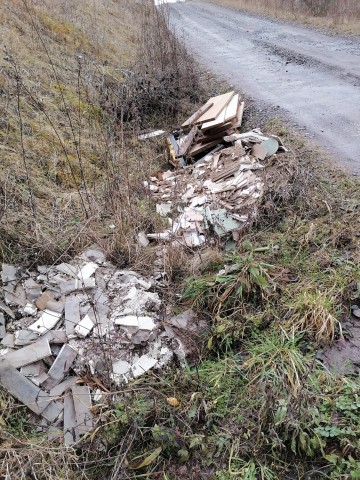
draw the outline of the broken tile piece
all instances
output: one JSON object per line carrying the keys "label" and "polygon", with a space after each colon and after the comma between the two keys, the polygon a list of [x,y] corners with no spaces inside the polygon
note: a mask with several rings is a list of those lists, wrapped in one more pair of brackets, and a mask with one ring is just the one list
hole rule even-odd
{"label": "broken tile piece", "polygon": [[50,369],[48,373],[48,378],[43,385],[46,389],[50,390],[61,382],[71,367],[78,353],[72,348],[69,345],[65,344],[61,349]]}
{"label": "broken tile piece", "polygon": [[15,351],[9,353],[5,355],[6,361],[14,367],[19,368],[32,363],[36,362],[52,355],[49,343],[47,339],[42,339],[32,344]]}
{"label": "broken tile piece", "polygon": [[135,378],[136,378],[143,374],[152,368],[157,364],[157,360],[156,359],[145,354],[145,355],[141,356],[132,366],[132,371]]}
{"label": "broken tile piece", "polygon": [[62,263],[54,267],[59,272],[65,274],[74,278],[76,277],[78,270],[78,268],[68,263]]}
{"label": "broken tile piece", "polygon": [[137,316],[131,315],[127,315],[129,316],[124,316],[116,318],[115,320],[115,324],[117,325],[131,327],[139,327],[139,321]]}
{"label": "broken tile piece", "polygon": [[88,386],[84,386],[75,385],[71,389],[73,396],[76,418],[76,429],[79,436],[91,431],[93,424],[93,415],[91,411],[92,404],[91,399],[90,390]]}
{"label": "broken tile piece", "polygon": [[85,337],[89,335],[89,334],[92,330],[94,326],[94,324],[89,315],[85,315],[85,317],[76,325],[73,332],[82,337]]}
{"label": "broken tile piece", "polygon": [[15,345],[15,335],[12,333],[6,333],[0,343],[4,346],[6,347],[13,348]]}
{"label": "broken tile piece", "polygon": [[57,323],[61,317],[62,313],[56,312],[46,309],[37,321],[28,327],[28,329],[37,333],[41,335],[52,329]]}
{"label": "broken tile piece", "polygon": [[22,367],[21,366],[20,373],[27,377],[37,376],[40,374],[41,368],[41,361],[26,365]]}

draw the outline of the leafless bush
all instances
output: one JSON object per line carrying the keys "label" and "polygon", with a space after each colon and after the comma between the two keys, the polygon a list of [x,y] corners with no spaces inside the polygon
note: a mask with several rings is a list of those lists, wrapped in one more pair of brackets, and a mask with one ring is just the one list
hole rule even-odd
{"label": "leafless bush", "polygon": [[137,44],[137,49],[133,69],[123,72],[124,80],[122,84],[110,77],[105,75],[102,87],[102,105],[121,121],[134,123],[146,128],[153,123],[155,119],[165,122],[173,121],[175,116],[184,109],[183,104],[199,101],[201,88],[197,69],[193,59],[187,52],[184,45],[176,39],[171,29],[166,8],[155,9],[152,2],[145,2],[139,6],[138,14],[141,19],[141,26]]}

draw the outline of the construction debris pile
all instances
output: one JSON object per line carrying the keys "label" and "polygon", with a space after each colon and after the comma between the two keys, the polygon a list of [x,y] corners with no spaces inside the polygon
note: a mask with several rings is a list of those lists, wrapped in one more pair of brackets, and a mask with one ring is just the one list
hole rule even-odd
{"label": "construction debris pile", "polygon": [[[171,133],[168,142],[172,164],[176,167],[184,167],[173,171],[160,172],[143,183],[157,202],[157,212],[163,216],[168,216],[169,228],[164,232],[147,234],[148,239],[166,240],[192,247],[199,246],[206,242],[210,234],[216,234],[219,238],[232,235],[233,240],[237,240],[242,229],[250,224],[257,215],[257,208],[264,192],[264,182],[256,172],[264,168],[264,160],[279,151],[285,150],[279,138],[274,136],[265,137],[259,129],[244,133],[237,133],[242,121],[244,104],[234,92],[229,93],[212,98],[183,124],[182,128],[190,131],[185,135],[178,134],[178,139]],[[203,157],[198,155],[207,152]]]}
{"label": "construction debris pile", "polygon": [[188,331],[196,327],[196,321],[188,313],[180,317],[180,325],[176,317],[160,320],[162,313],[160,298],[154,287],[154,281],[143,278],[134,271],[116,269],[97,247],[88,249],[69,263],[63,263],[53,266],[39,266],[36,271],[21,269],[3,263],[1,275],[3,301],[0,301],[0,384],[33,412],[42,417],[44,426],[51,438],[64,439],[65,445],[72,445],[93,427],[92,406],[94,402],[103,403],[109,390],[104,385],[121,385],[151,369],[163,366],[171,362],[175,355],[182,362],[187,354],[188,347],[181,338],[181,331],[183,327]]}

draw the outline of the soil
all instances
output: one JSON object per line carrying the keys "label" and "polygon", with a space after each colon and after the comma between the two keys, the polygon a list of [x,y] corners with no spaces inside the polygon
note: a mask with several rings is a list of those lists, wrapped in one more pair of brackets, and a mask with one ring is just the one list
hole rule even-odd
{"label": "soil", "polygon": [[204,67],[225,78],[238,89],[247,93],[265,109],[274,108],[303,132],[306,137],[311,137],[343,166],[353,173],[360,175],[360,158],[359,154],[360,132],[360,38],[328,34],[291,23],[263,18],[210,3],[195,0],[190,2],[171,4],[170,9],[171,21],[177,32],[185,41]]}

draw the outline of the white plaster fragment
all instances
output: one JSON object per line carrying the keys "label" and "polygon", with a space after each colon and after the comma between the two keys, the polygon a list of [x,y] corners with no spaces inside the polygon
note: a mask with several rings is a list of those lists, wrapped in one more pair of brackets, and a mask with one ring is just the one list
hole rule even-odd
{"label": "white plaster fragment", "polygon": [[31,303],[27,303],[24,308],[24,313],[31,315],[35,315],[37,313],[37,309],[35,305]]}
{"label": "white plaster fragment", "polygon": [[62,314],[60,312],[56,312],[48,309],[45,309],[39,319],[34,323],[29,326],[28,329],[41,335],[45,333],[54,328],[57,323],[61,317]]}
{"label": "white plaster fragment", "polygon": [[74,330],[74,332],[78,335],[82,337],[85,337],[89,335],[94,326],[94,324],[90,317],[87,314],[76,326]]}
{"label": "white plaster fragment", "polygon": [[150,317],[146,317],[142,316],[144,317],[138,317],[138,321],[139,329],[142,330],[146,330],[151,331],[155,328],[155,324],[152,318]]}
{"label": "white plaster fragment", "polygon": [[135,327],[139,328],[139,321],[137,316],[132,315],[128,315],[128,316],[119,317],[115,319],[115,324],[122,326]]}
{"label": "white plaster fragment", "polygon": [[84,280],[90,278],[94,273],[97,270],[98,266],[97,264],[93,262],[90,262],[88,263],[82,267],[80,269],[77,275],[77,278]]}
{"label": "white plaster fragment", "polygon": [[132,366],[132,371],[135,378],[138,377],[146,372],[152,368],[157,364],[157,359],[153,358],[148,355],[142,355]]}
{"label": "white plaster fragment", "polygon": [[131,365],[126,361],[118,360],[120,361],[114,362],[112,365],[114,375],[115,374],[120,375],[124,375],[128,373],[130,371]]}

